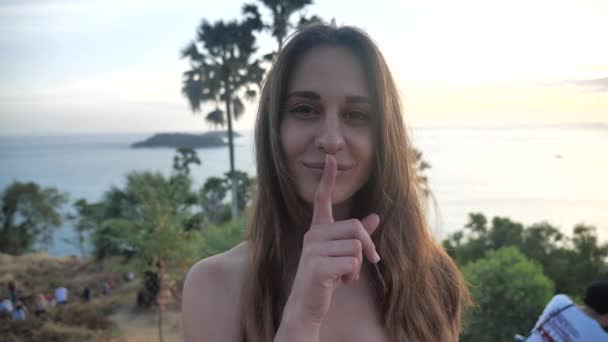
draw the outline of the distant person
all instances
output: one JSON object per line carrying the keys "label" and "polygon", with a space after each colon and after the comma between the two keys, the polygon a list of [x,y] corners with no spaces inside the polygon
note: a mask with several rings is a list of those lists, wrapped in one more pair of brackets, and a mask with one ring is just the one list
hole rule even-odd
{"label": "distant person", "polygon": [[129,282],[133,280],[134,278],[134,273],[130,271],[124,274],[124,280],[125,282]]}
{"label": "distant person", "polygon": [[11,314],[13,310],[13,305],[11,300],[7,298],[0,302],[0,313],[4,313]]}
{"label": "distant person", "polygon": [[16,304],[17,300],[17,290],[16,285],[14,281],[9,281],[8,286],[8,290],[10,297],[11,300],[13,304]]}
{"label": "distant person", "polygon": [[548,304],[537,322],[529,337],[524,341],[529,342],[593,342],[608,341],[608,333],[604,330],[608,328],[608,281],[598,281],[591,284],[587,287],[584,299],[584,304],[577,306],[568,296],[561,294],[556,295]]}
{"label": "distant person", "polygon": [[68,298],[68,289],[62,286],[55,289],[55,302],[58,304],[63,304],[61,305],[67,304]]}
{"label": "distant person", "polygon": [[17,302],[14,309],[12,319],[18,321],[23,321],[25,320],[27,315],[26,312],[27,311],[24,305],[21,301],[17,301]]}
{"label": "distant person", "polygon": [[44,315],[47,311],[49,306],[49,304],[44,294],[39,294],[36,298],[34,314],[38,317],[40,317]]}
{"label": "distant person", "polygon": [[82,296],[82,298],[84,302],[89,302],[91,299],[91,290],[89,286],[86,286],[83,291]]}
{"label": "distant person", "polygon": [[102,293],[106,296],[111,295],[112,289],[112,285],[110,281],[103,281],[102,284]]}
{"label": "distant person", "polygon": [[55,298],[53,293],[45,293],[44,296],[47,302],[49,307],[54,307],[56,303]]}

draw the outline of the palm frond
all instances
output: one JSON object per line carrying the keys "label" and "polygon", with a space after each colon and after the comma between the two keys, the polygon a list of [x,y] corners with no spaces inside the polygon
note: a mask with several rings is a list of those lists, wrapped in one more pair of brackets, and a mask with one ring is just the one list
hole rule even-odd
{"label": "palm frond", "polygon": [[237,120],[241,117],[244,112],[245,108],[243,103],[239,97],[235,97],[232,102],[233,108],[233,117]]}
{"label": "palm frond", "polygon": [[206,122],[210,124],[215,127],[220,126],[218,127],[223,127],[225,124],[225,119],[224,112],[217,107],[216,108],[216,109],[208,113],[205,118]]}

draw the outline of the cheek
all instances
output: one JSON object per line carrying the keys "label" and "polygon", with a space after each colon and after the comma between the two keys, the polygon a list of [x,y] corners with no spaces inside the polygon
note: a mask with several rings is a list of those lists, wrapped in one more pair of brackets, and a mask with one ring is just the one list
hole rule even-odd
{"label": "cheek", "polygon": [[282,150],[287,162],[291,165],[298,156],[305,151],[307,139],[305,130],[292,119],[286,118],[281,122],[280,129],[280,138]]}
{"label": "cheek", "polygon": [[371,172],[375,150],[374,145],[374,139],[371,129],[368,129],[360,132],[352,138],[353,147],[352,151],[355,155],[355,157],[360,164],[361,164],[363,173],[368,177]]}

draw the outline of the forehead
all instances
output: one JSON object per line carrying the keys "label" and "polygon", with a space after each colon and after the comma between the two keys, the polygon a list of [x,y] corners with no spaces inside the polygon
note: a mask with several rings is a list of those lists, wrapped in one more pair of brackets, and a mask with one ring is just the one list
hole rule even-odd
{"label": "forehead", "polygon": [[288,85],[288,92],[299,91],[313,91],[318,93],[323,97],[363,96],[369,97],[369,86],[366,79],[363,66],[358,58],[348,49],[343,47],[323,46],[319,46],[308,51],[300,57],[292,72]]}

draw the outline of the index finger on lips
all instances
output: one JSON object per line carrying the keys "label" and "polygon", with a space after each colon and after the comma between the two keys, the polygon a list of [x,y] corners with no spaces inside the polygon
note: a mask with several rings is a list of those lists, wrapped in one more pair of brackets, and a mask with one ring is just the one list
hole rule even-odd
{"label": "index finger on lips", "polygon": [[313,224],[333,223],[332,202],[332,195],[335,184],[335,182],[337,171],[337,164],[334,156],[330,155],[326,155],[324,170],[321,178],[316,190],[314,201],[313,214]]}

